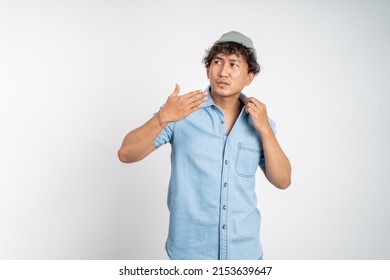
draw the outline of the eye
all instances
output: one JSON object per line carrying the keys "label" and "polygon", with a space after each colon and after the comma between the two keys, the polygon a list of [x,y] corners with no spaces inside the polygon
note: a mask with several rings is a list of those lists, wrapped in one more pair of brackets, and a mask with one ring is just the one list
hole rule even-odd
{"label": "eye", "polygon": [[231,66],[234,67],[239,67],[239,65],[235,63],[231,63]]}
{"label": "eye", "polygon": [[214,60],[214,64],[221,64],[221,61],[219,60]]}

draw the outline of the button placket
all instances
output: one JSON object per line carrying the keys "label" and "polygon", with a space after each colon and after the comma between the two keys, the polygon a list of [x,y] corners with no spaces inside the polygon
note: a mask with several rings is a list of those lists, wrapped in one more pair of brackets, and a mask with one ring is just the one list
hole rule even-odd
{"label": "button placket", "polygon": [[229,162],[228,158],[229,152],[229,147],[228,138],[229,137],[225,136],[225,141],[223,158],[222,173],[221,191],[220,210],[221,212],[219,224],[220,226],[220,259],[227,259],[228,243],[228,238],[227,240],[228,232],[228,206],[227,208],[228,203],[229,169]]}

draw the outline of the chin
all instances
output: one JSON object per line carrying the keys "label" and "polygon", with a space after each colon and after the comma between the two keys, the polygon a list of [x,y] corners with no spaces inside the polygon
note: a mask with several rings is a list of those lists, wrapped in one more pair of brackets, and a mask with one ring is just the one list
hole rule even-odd
{"label": "chin", "polygon": [[235,94],[231,89],[221,88],[215,88],[217,89],[212,89],[213,93],[219,96],[231,96]]}

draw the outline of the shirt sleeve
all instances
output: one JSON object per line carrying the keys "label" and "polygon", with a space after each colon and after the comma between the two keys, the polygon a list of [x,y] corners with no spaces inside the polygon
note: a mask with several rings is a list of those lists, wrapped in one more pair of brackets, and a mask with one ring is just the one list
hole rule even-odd
{"label": "shirt sleeve", "polygon": [[[157,149],[163,145],[171,142],[173,135],[174,126],[174,122],[170,122],[172,123],[168,123],[166,126],[157,137],[154,142],[153,144],[156,149]],[[155,112],[154,116],[156,114]],[[161,110],[162,106],[160,109]]]}
{"label": "shirt sleeve", "polygon": [[[262,147],[261,152],[259,166],[262,168],[266,167],[265,166],[265,160],[264,151]],[[276,135],[276,123],[270,118],[268,118],[271,128],[274,134]]]}

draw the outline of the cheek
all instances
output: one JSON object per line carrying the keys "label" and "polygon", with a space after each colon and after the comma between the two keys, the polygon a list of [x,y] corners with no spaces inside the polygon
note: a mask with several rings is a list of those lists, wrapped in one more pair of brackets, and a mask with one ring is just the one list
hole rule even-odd
{"label": "cheek", "polygon": [[234,79],[238,81],[245,82],[247,81],[247,77],[244,75],[241,74],[243,73],[239,73],[235,72],[237,73],[233,73],[232,72],[231,77]]}
{"label": "cheek", "polygon": [[215,68],[212,68],[208,70],[207,73],[207,77],[210,79],[212,79],[218,76],[217,72]]}

